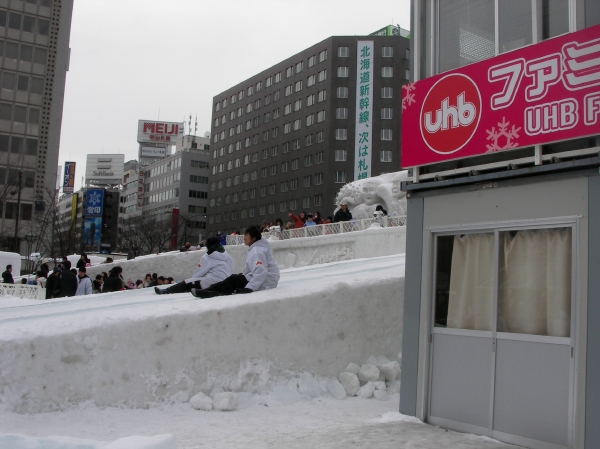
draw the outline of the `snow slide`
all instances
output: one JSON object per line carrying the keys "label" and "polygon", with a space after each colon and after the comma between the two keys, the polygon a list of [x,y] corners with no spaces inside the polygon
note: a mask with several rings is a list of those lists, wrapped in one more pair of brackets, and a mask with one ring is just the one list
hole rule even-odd
{"label": "snow slide", "polygon": [[190,294],[157,295],[150,289],[45,301],[32,305],[30,301],[17,306],[11,301],[5,308],[0,300],[0,405],[4,410],[29,413],[67,409],[72,405],[87,401],[103,406],[149,407],[154,405],[186,402],[200,391],[207,393],[218,387],[226,391],[256,393],[266,388],[269,379],[285,379],[290,372],[311,372],[320,376],[337,376],[352,362],[361,363],[371,355],[381,355],[395,360],[401,349],[404,272],[404,254],[367,259],[362,259],[284,270],[278,289],[250,294],[195,300]]}

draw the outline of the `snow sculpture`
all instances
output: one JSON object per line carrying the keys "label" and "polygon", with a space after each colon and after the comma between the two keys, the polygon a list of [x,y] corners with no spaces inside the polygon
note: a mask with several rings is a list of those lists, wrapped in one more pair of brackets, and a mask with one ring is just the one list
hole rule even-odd
{"label": "snow sculpture", "polygon": [[340,190],[336,198],[336,213],[342,202],[346,202],[351,213],[354,219],[361,219],[372,218],[378,205],[381,205],[387,211],[389,216],[401,216],[406,214],[406,194],[400,190],[401,182],[408,180],[408,171],[399,171],[356,181],[344,185]]}

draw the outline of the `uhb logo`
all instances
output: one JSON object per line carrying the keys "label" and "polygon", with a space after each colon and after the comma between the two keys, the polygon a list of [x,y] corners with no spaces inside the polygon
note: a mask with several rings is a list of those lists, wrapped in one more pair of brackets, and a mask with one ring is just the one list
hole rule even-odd
{"label": "uhb logo", "polygon": [[481,115],[481,98],[478,88],[470,78],[461,74],[450,74],[437,81],[430,89],[422,105],[420,119],[421,134],[425,142],[432,151],[442,154],[454,153],[462,148],[469,142],[477,128]]}

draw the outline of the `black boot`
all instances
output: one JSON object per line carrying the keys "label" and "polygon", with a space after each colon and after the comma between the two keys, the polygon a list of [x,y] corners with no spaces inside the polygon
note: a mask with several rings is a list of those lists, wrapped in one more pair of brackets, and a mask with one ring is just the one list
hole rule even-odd
{"label": "black boot", "polygon": [[168,294],[168,292],[157,287],[154,287],[154,289],[155,293],[159,295],[164,294]]}
{"label": "black boot", "polygon": [[221,293],[214,291],[199,289],[193,288],[191,291],[192,295],[197,298],[209,298],[219,296],[221,296]]}

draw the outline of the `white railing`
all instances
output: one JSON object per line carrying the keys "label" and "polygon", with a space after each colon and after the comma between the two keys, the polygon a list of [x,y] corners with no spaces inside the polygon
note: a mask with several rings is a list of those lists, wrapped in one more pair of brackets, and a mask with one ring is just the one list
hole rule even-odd
{"label": "white railing", "polygon": [[[379,223],[381,227],[398,227],[406,225],[406,216],[400,216],[398,217],[383,217],[379,219],[369,218],[370,219],[357,220],[319,225],[287,230],[264,232],[261,237],[269,239],[271,237],[280,240],[338,234],[366,230],[375,223]],[[243,245],[243,235],[227,235],[227,245]]]}
{"label": "white railing", "polygon": [[45,299],[46,295],[46,289],[36,285],[11,284],[0,283],[0,297],[5,296],[10,296],[17,297],[23,299],[28,299],[41,300]]}

